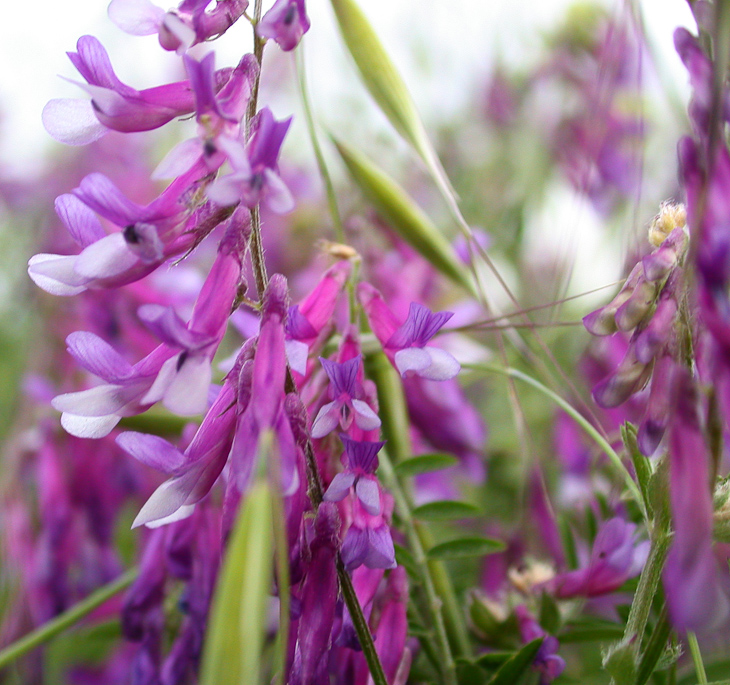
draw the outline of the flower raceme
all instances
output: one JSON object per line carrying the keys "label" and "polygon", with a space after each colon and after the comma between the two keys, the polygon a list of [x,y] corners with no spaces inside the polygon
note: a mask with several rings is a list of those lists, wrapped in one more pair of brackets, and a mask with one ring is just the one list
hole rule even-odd
{"label": "flower raceme", "polygon": [[431,380],[447,380],[456,376],[460,370],[459,362],[449,353],[439,348],[427,344],[452,316],[451,312],[433,313],[425,306],[415,302],[411,303],[408,315],[404,323],[399,324],[395,316],[390,310],[377,290],[367,283],[361,283],[358,287],[358,295],[368,317],[372,330],[380,341],[386,355],[403,377],[412,374]]}

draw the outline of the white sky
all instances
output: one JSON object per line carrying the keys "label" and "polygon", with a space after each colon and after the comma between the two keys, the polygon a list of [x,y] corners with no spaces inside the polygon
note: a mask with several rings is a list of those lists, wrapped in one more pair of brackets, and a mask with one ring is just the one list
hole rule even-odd
{"label": "white sky", "polygon": [[[119,76],[135,88],[148,87],[179,77],[174,71],[179,60],[159,48],[154,37],[135,37],[124,34],[106,18],[106,0],[38,0],[34,3],[8,2],[2,13],[7,30],[0,46],[0,164],[18,174],[30,174],[40,166],[43,155],[60,147],[43,130],[40,117],[44,103],[55,97],[84,97],[79,88],[58,78],[58,74],[71,78],[79,78],[64,53],[74,49],[77,38],[86,33],[96,35],[106,47]],[[467,100],[477,77],[486,77],[497,52],[511,64],[535,57],[540,45],[540,29],[549,26],[572,3],[567,0],[454,0],[425,2],[421,0],[362,0],[361,4],[409,86],[427,123],[446,117]],[[358,107],[374,112],[341,46],[328,0],[307,0],[312,26],[307,42],[308,76],[316,110],[329,125],[335,124],[339,112]],[[642,6],[653,41],[667,63],[667,72],[682,90],[687,80],[672,47],[672,31],[677,24],[693,27],[685,0],[642,0]],[[215,44],[218,65],[233,64],[250,43],[248,28],[242,24]],[[610,9],[621,12],[623,0],[613,0]],[[379,127],[376,113],[365,125]],[[279,118],[288,114],[275,104],[274,111]],[[265,9],[274,1],[266,0]],[[337,109],[342,101],[346,109]]]}

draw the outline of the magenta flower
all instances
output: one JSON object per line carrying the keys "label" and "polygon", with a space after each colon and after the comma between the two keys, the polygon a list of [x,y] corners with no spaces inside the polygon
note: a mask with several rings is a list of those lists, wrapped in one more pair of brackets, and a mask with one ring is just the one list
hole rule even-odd
{"label": "magenta flower", "polygon": [[676,630],[685,631],[707,632],[724,620],[730,611],[726,585],[721,579],[720,568],[713,552],[713,511],[712,496],[709,485],[709,456],[702,429],[697,388],[688,371],[677,366],[673,375],[673,417],[670,423],[670,497],[674,535],[663,573],[666,600],[671,620]]}
{"label": "magenta flower", "polygon": [[610,593],[617,589],[630,578],[638,574],[642,568],[649,550],[649,541],[637,543],[635,538],[636,528],[635,524],[629,523],[620,518],[613,518],[602,524],[595,538],[587,566],[555,576],[547,585],[555,596],[562,599],[579,596],[592,597]]}
{"label": "magenta flower", "polygon": [[140,36],[158,34],[160,45],[166,50],[183,52],[196,44],[222,35],[242,16],[249,4],[248,0],[217,0],[215,7],[210,12],[205,11],[211,0],[183,0],[177,9],[166,12],[161,8],[146,0],[112,0],[108,10],[109,16],[116,25],[127,33]]}
{"label": "magenta flower", "polygon": [[350,426],[353,419],[358,427],[364,431],[374,430],[381,425],[381,421],[367,403],[361,399],[365,395],[362,386],[358,379],[358,373],[361,367],[361,355],[342,363],[333,362],[324,358],[319,357],[322,365],[330,380],[330,386],[329,391],[332,401],[321,408],[312,425],[312,437],[317,438],[324,437],[339,425],[345,432]]}
{"label": "magenta flower", "polygon": [[565,670],[565,661],[557,653],[559,646],[558,640],[554,636],[547,634],[534,617],[524,605],[520,605],[515,608],[515,612],[522,640],[526,643],[542,637],[543,641],[533,662],[533,668],[540,673],[540,685],[548,685]]}
{"label": "magenta flower", "polygon": [[[72,194],[61,195],[55,200],[56,211],[72,237],[84,249],[77,255],[36,254],[28,261],[28,274],[39,287],[52,294],[64,296],[75,295],[89,288],[104,288],[117,287],[143,278],[169,258],[185,251],[194,245],[195,235],[182,233],[186,224],[187,209],[180,202],[180,196],[201,175],[203,167],[195,166],[175,181],[155,200],[144,207],[128,200],[108,178],[97,173],[86,176]],[[96,214],[123,229],[107,234]]]}
{"label": "magenta flower", "polygon": [[228,206],[241,202],[250,209],[263,201],[274,213],[286,213],[293,208],[294,202],[290,192],[279,176],[277,162],[281,146],[292,119],[277,122],[268,108],[264,108],[259,112],[257,127],[249,143],[245,147],[239,140],[233,141],[221,136],[219,143],[234,169],[233,173],[218,179],[209,186],[207,192],[210,199],[218,205]]}
{"label": "magenta flower", "polygon": [[385,353],[404,378],[410,373],[432,380],[447,380],[456,376],[460,370],[460,364],[450,353],[426,344],[445,324],[454,315],[450,312],[433,313],[425,306],[412,302],[405,322],[399,325],[378,291],[367,283],[361,283],[358,287],[359,298],[368,316],[371,328],[382,344]]}
{"label": "magenta flower", "polygon": [[226,155],[220,148],[219,139],[224,136],[230,145],[240,134],[240,123],[251,95],[253,85],[258,75],[259,67],[253,55],[245,55],[222,88],[216,88],[214,65],[214,53],[209,53],[199,62],[186,55],[182,58],[195,96],[195,109],[198,126],[198,136],[181,142],[169,152],[153,173],[153,178],[174,178],[185,172],[202,158],[208,171],[215,171],[226,161]]}
{"label": "magenta flower", "polygon": [[291,51],[298,45],[302,37],[310,29],[310,22],[307,16],[304,0],[277,0],[271,8],[263,17],[256,27],[256,33],[261,37],[274,40],[283,51]]}
{"label": "magenta flower", "polygon": [[317,285],[302,302],[289,308],[286,325],[286,348],[287,358],[291,368],[302,376],[306,375],[306,366],[310,348],[322,332],[329,329],[339,296],[351,270],[350,263],[343,261],[335,264],[325,272]]}
{"label": "magenta flower", "polygon": [[236,416],[232,408],[235,398],[234,382],[229,380],[224,386],[204,419],[190,444],[183,453],[165,440],[157,436],[133,432],[125,432],[118,436],[117,443],[128,453],[141,462],[169,474],[170,478],[159,486],[141,509],[134,521],[133,527],[144,525],[156,527],[184,518],[192,514],[195,504],[207,494],[225,466],[231,447]]}
{"label": "magenta flower", "polygon": [[[83,145],[98,139],[110,130],[125,132],[153,130],[177,117],[192,112],[195,106],[193,94],[187,82],[178,82],[139,91],[121,82],[114,72],[107,53],[99,41],[91,36],[82,36],[77,43],[77,52],[66,53],[87,83],[77,83],[92,97],[91,101],[60,99],[51,100],[43,110],[43,123],[49,134],[57,141],[72,145]],[[222,73],[222,79],[226,78],[228,74]]]}

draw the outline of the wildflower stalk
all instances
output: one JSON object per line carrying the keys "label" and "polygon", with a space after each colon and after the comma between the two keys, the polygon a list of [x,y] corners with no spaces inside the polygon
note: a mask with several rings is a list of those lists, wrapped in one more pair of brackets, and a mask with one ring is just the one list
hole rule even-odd
{"label": "wildflower stalk", "polygon": [[443,682],[447,685],[457,685],[456,668],[447,633],[443,614],[444,604],[438,594],[435,587],[424,548],[412,514],[408,499],[399,482],[387,453],[384,449],[380,454],[380,469],[383,475],[384,483],[394,497],[396,507],[403,524],[410,548],[413,554],[414,560],[421,572],[421,577],[426,595],[436,637],[443,662],[442,668]]}
{"label": "wildflower stalk", "polygon": [[51,640],[84,618],[111,598],[131,585],[138,576],[138,568],[134,567],[111,582],[99,588],[84,599],[57,616],[0,651],[0,670],[34,649]]}
{"label": "wildflower stalk", "polygon": [[708,679],[705,670],[697,638],[695,633],[691,631],[687,633],[687,640],[698,681],[698,685],[708,685]]}
{"label": "wildflower stalk", "polygon": [[392,462],[402,462],[411,456],[407,411],[401,383],[382,352],[366,356],[367,373],[376,383],[380,403],[383,435],[388,444],[388,452],[381,452],[380,466],[385,485],[393,495],[399,515],[402,519],[408,541],[423,582],[438,644],[443,660],[445,682],[454,682],[455,667],[452,649],[465,656],[469,654],[470,648],[467,634],[450,580],[441,561],[427,560],[425,548],[432,546],[428,531],[419,526],[412,516],[412,508],[406,488],[396,475]]}
{"label": "wildflower stalk", "polygon": [[317,135],[306,83],[306,71],[303,52],[303,43],[295,52],[295,68],[302,105],[309,136],[313,149],[319,173],[325,188],[328,205],[334,228],[337,241],[342,243],[346,241],[344,228],[340,215],[333,183],[327,167]]}
{"label": "wildflower stalk", "polygon": [[645,504],[638,486],[619,456],[610,444],[593,425],[584,418],[572,405],[557,394],[532,377],[514,368],[482,363],[480,364],[462,364],[463,368],[491,372],[518,379],[530,385],[546,396],[553,400],[556,404],[574,419],[605,453],[616,470],[621,476],[627,488],[636,502],[642,514],[644,520],[648,522],[648,515]]}

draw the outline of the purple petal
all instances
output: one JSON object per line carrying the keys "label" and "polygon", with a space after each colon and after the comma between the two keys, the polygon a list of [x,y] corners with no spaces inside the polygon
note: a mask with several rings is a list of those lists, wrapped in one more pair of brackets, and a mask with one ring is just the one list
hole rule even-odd
{"label": "purple petal", "polygon": [[386,442],[380,442],[360,441],[354,440],[345,435],[340,435],[341,439],[344,445],[347,457],[347,466],[349,470],[354,471],[360,470],[368,474],[374,473],[378,466],[378,462],[377,453]]}
{"label": "purple petal", "polygon": [[408,317],[399,329],[395,331],[385,346],[394,348],[423,347],[443,326],[454,314],[449,312],[432,313],[427,307],[415,302],[411,302]]}
{"label": "purple petal", "polygon": [[153,304],[141,305],[137,312],[141,321],[164,343],[174,348],[181,348],[188,351],[195,351],[211,343],[211,337],[202,333],[188,330],[187,325],[175,312],[173,308]]}
{"label": "purple petal", "polygon": [[340,410],[342,404],[339,402],[332,402],[323,406],[318,413],[313,423],[311,434],[313,438],[322,438],[336,428],[339,422]]}
{"label": "purple petal", "polygon": [[98,218],[91,210],[73,195],[64,193],[55,199],[55,211],[64,224],[75,242],[83,248],[107,236]]}
{"label": "purple petal", "polygon": [[66,339],[67,348],[69,352],[86,370],[108,382],[117,382],[130,376],[133,372],[132,366],[112,347],[98,336],[89,332],[80,331],[70,334]]}
{"label": "purple petal", "polygon": [[357,390],[357,375],[360,368],[361,356],[359,355],[354,358],[342,363],[334,362],[322,357],[319,358],[331,384],[330,394],[332,398],[338,399],[343,393],[351,397],[355,397]]}
{"label": "purple petal", "polygon": [[349,572],[363,564],[369,553],[369,544],[367,532],[354,526],[350,526],[344,538],[340,552],[342,560]]}
{"label": "purple petal", "polygon": [[294,198],[288,188],[280,177],[271,169],[268,168],[263,171],[266,183],[266,189],[265,200],[266,204],[272,212],[279,214],[285,214],[289,212],[294,208],[295,204]]}
{"label": "purple petal", "polygon": [[170,479],[160,485],[145,503],[132,524],[133,528],[166,518],[174,514],[184,505],[189,494],[186,478],[182,477]]}
{"label": "purple petal", "polygon": [[99,173],[93,173],[83,178],[78,188],[72,191],[74,195],[98,214],[119,226],[124,227],[145,219],[144,208],[132,202],[105,176]]}
{"label": "purple petal", "polygon": [[145,464],[164,473],[171,474],[185,464],[186,460],[184,456],[178,449],[162,438],[158,436],[135,432],[124,432],[117,436],[116,443],[132,457]]}
{"label": "purple petal", "polygon": [[199,138],[193,138],[180,142],[171,149],[151,174],[151,178],[155,180],[168,179],[173,179],[188,171],[200,159],[203,154],[203,148]]}
{"label": "purple petal", "polygon": [[326,491],[323,497],[324,501],[334,502],[338,502],[345,498],[348,494],[350,489],[355,481],[355,474],[347,471],[336,474]]}
{"label": "purple petal", "polygon": [[374,569],[379,568],[388,569],[396,567],[393,542],[388,526],[384,524],[381,527],[374,529],[367,528],[368,544],[368,553],[363,563],[369,568]]}

